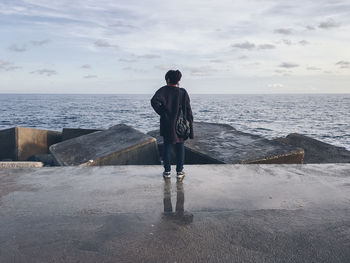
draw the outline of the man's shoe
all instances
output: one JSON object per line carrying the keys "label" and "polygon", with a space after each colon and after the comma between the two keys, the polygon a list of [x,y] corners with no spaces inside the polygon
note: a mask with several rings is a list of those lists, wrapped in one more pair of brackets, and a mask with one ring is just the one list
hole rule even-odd
{"label": "man's shoe", "polygon": [[170,179],[171,177],[171,172],[168,172],[164,171],[163,174],[163,178],[166,179]]}
{"label": "man's shoe", "polygon": [[185,173],[182,171],[178,172],[177,173],[177,180],[182,181],[185,176]]}

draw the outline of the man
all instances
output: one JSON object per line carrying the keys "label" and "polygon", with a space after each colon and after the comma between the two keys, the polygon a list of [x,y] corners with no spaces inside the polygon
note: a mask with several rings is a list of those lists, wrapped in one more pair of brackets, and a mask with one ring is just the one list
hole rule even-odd
{"label": "man", "polygon": [[[184,141],[188,138],[180,137],[176,131],[176,123],[178,118],[179,108],[180,104],[181,104],[184,117],[189,123],[190,129],[189,138],[193,139],[193,117],[190,103],[190,99],[186,90],[182,88],[179,88],[179,82],[182,76],[181,72],[178,70],[170,70],[166,73],[165,78],[167,85],[160,88],[151,99],[151,104],[153,108],[160,116],[160,135],[163,136],[164,143],[163,156],[163,161],[164,169],[163,176],[166,180],[171,178],[171,148],[174,143],[176,146],[176,155],[177,163],[176,165],[177,179],[182,180],[185,174],[183,170],[184,158]],[[183,99],[180,101],[180,97]]]}

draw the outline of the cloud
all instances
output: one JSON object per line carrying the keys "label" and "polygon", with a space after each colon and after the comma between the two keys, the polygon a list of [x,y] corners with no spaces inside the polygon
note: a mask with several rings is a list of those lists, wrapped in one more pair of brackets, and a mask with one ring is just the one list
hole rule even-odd
{"label": "cloud", "polygon": [[141,55],[137,56],[137,58],[146,59],[152,59],[161,58],[161,57],[160,55],[152,54],[144,54],[146,55]]}
{"label": "cloud", "polygon": [[314,71],[323,70],[321,68],[317,67],[310,66],[306,68],[307,70]]}
{"label": "cloud", "polygon": [[7,61],[0,60],[0,72],[1,70],[6,71],[14,71],[14,70],[22,68],[23,67],[16,66],[12,63]]}
{"label": "cloud", "polygon": [[284,74],[286,75],[293,72],[289,70],[282,70],[278,69],[274,71],[277,73],[282,74]]}
{"label": "cloud", "polygon": [[243,59],[247,59],[249,57],[244,55],[239,57],[238,58],[238,59],[243,60]]}
{"label": "cloud", "polygon": [[281,42],[286,45],[291,46],[291,45],[295,45],[299,44],[300,45],[305,46],[309,44],[311,44],[306,40],[301,40],[297,42],[294,42],[289,39],[282,39]]}
{"label": "cloud", "polygon": [[257,45],[251,42],[247,41],[245,42],[232,44],[232,47],[242,49],[248,50],[250,51],[256,49],[261,50],[265,50],[277,48],[274,45],[270,44],[261,44]]}
{"label": "cloud", "polygon": [[282,39],[282,42],[285,44],[290,46],[291,44],[292,46],[292,41],[288,39]]}
{"label": "cloud", "polygon": [[107,40],[101,39],[100,39],[96,41],[95,40],[94,45],[97,47],[109,48],[112,47],[119,47],[116,45],[110,44]]}
{"label": "cloud", "polygon": [[124,67],[123,70],[126,71],[131,71],[139,73],[144,73],[149,71],[142,69],[141,69],[130,67]]}
{"label": "cloud", "polygon": [[50,40],[48,39],[43,39],[45,40],[41,40],[35,41],[36,40],[32,41],[31,40],[32,45],[37,46],[42,46],[50,42]]}
{"label": "cloud", "polygon": [[260,44],[259,46],[258,44],[258,49],[266,50],[267,49],[274,49],[277,48],[273,45],[271,44]]}
{"label": "cloud", "polygon": [[300,45],[304,46],[310,44],[309,42],[305,40],[302,40],[298,42]]}
{"label": "cloud", "polygon": [[119,61],[121,62],[132,63],[138,61],[135,59],[130,59],[124,58],[120,58]]}
{"label": "cloud", "polygon": [[20,46],[20,47],[15,44],[10,45],[8,48],[10,51],[17,52],[23,52],[27,51],[27,49],[25,45]]}
{"label": "cloud", "polygon": [[284,88],[284,85],[280,83],[274,83],[272,84],[271,84],[266,85],[270,88]]}
{"label": "cloud", "polygon": [[288,62],[284,62],[280,64],[279,67],[286,68],[292,68],[299,67],[299,65],[295,63]]}
{"label": "cloud", "polygon": [[323,29],[327,29],[340,27],[340,23],[337,22],[332,19],[327,19],[329,20],[320,23],[318,27]]}
{"label": "cloud", "polygon": [[274,32],[275,33],[277,34],[290,35],[294,32],[293,31],[291,28],[278,28],[280,29],[275,29]]}
{"label": "cloud", "polygon": [[0,60],[0,70],[6,70],[12,63],[6,61]]}
{"label": "cloud", "polygon": [[305,28],[308,30],[315,30],[316,28],[314,26],[310,25],[306,25]]}
{"label": "cloud", "polygon": [[5,67],[5,71],[12,71],[23,68],[19,66],[10,66],[6,68]]}
{"label": "cloud", "polygon": [[90,69],[93,67],[89,64],[85,64],[81,66],[81,68],[86,69]]}
{"label": "cloud", "polygon": [[185,69],[191,72],[189,73],[194,76],[210,76],[214,74],[217,70],[211,67],[207,66],[202,66],[198,67],[187,67]]}
{"label": "cloud", "polygon": [[136,29],[137,27],[130,24],[124,23],[126,22],[118,21],[117,22],[109,25],[111,27],[112,27],[120,29]]}
{"label": "cloud", "polygon": [[88,79],[98,78],[98,76],[96,75],[85,75],[87,76],[83,76],[83,78]]}
{"label": "cloud", "polygon": [[210,60],[209,61],[209,62],[216,63],[224,63],[225,61],[221,59],[212,59]]}
{"label": "cloud", "polygon": [[255,44],[248,41],[245,42],[232,44],[232,47],[242,49],[249,50],[253,50],[256,46]]}
{"label": "cloud", "polygon": [[32,74],[46,75],[47,76],[57,75],[59,73],[56,71],[51,69],[43,68],[44,69],[40,69],[30,72]]}
{"label": "cloud", "polygon": [[341,68],[344,68],[342,69],[347,68],[345,69],[350,68],[350,62],[348,61],[339,61],[335,64],[337,65]]}
{"label": "cloud", "polygon": [[166,71],[171,69],[172,68],[168,65],[164,64],[159,64],[161,65],[157,65],[153,67],[159,70]]}

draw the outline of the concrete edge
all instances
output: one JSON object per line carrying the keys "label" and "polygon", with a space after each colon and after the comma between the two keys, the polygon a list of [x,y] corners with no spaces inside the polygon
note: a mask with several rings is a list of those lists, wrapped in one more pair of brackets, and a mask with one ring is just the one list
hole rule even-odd
{"label": "concrete edge", "polygon": [[[159,158],[159,154],[157,140],[153,137],[150,138],[142,142],[131,146],[124,149],[123,148],[123,153],[132,151],[137,149],[138,148],[154,142],[156,143],[157,154],[158,160]],[[89,161],[76,166],[83,167],[92,166],[96,166],[94,161],[91,162]],[[117,155],[121,152],[116,153],[118,154],[114,153],[110,154],[102,157],[107,158],[113,155]],[[72,165],[70,166],[75,166],[73,165]]]}
{"label": "concrete edge", "polygon": [[[302,158],[301,163],[294,163],[297,164],[303,164],[303,162],[305,154],[304,149],[300,148],[297,150],[295,150],[284,154],[274,155],[273,156],[271,155],[261,159],[255,160],[250,160],[242,162],[239,163],[242,164],[264,164],[262,163],[268,161],[273,160],[279,158],[302,155]],[[273,164],[272,162],[271,164]]]}
{"label": "concrete edge", "polygon": [[41,162],[37,162],[23,161],[18,161],[4,162],[0,161],[0,168],[3,169],[8,169],[25,168],[40,168],[44,166],[45,165]]}

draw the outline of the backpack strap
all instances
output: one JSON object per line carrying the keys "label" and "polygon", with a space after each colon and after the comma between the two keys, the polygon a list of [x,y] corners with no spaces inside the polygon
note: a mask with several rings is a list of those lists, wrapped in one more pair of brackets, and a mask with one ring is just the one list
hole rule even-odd
{"label": "backpack strap", "polygon": [[182,109],[183,93],[184,93],[182,89],[183,88],[179,88],[179,109]]}

